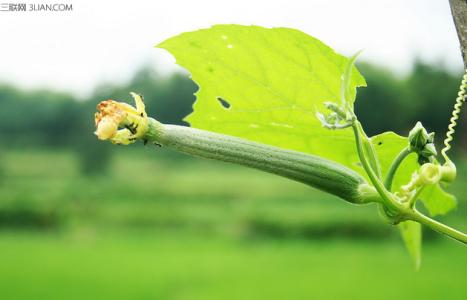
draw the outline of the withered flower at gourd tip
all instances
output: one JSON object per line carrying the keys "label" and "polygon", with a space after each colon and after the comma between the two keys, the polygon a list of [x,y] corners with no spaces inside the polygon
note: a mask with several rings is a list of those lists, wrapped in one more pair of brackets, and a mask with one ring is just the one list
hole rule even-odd
{"label": "withered flower at gourd tip", "polygon": [[136,108],[129,105],[130,104],[115,101],[110,99],[100,102],[97,106],[98,111],[95,115],[95,122],[96,128],[95,135],[102,140],[109,140],[113,143],[126,145],[132,143],[143,136],[147,132],[148,122],[147,115],[145,111],[145,106],[141,95],[135,93],[131,93],[136,103]]}

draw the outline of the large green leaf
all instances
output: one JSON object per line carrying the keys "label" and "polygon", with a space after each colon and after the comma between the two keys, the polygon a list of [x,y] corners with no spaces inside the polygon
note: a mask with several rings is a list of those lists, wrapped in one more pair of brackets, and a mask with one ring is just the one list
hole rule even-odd
{"label": "large green leaf", "polygon": [[[269,29],[256,26],[218,25],[211,28],[185,33],[167,40],[157,46],[167,50],[176,57],[177,63],[189,70],[194,81],[200,86],[193,113],[185,119],[194,127],[236,136],[280,147],[315,154],[348,165],[356,166],[357,159],[353,134],[350,129],[333,131],[323,128],[316,116],[317,110],[326,111],[323,105],[325,101],[341,102],[340,94],[341,78],[349,61],[318,40],[298,30],[285,28],[275,28]],[[355,99],[356,87],[366,85],[363,77],[353,68],[349,87],[351,102]]]}
{"label": "large green leaf", "polygon": [[[318,40],[298,30],[286,28],[266,28],[255,26],[227,25],[218,25],[210,28],[186,33],[171,38],[158,45],[175,56],[177,63],[189,70],[193,79],[200,86],[193,112],[186,119],[193,127],[236,136],[280,147],[317,155],[340,163],[364,174],[358,161],[352,129],[334,130],[324,129],[316,116],[317,111],[326,111],[322,102],[331,101],[341,103],[341,81],[345,78],[350,78],[345,94],[353,104],[356,94],[356,87],[365,85],[365,81],[354,66],[349,77],[344,75],[350,60],[336,52]],[[373,138],[384,175],[393,159],[407,143],[405,139],[392,133],[384,133]],[[454,198],[441,190],[438,185],[425,190],[421,197],[429,210],[433,214],[445,213],[455,205]],[[414,156],[403,164],[395,179],[394,188],[408,182],[412,173],[417,167]]]}

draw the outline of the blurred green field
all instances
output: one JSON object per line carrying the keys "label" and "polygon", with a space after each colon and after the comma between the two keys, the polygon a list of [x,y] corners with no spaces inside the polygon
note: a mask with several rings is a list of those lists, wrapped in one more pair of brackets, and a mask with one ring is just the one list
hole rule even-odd
{"label": "blurred green field", "polygon": [[3,299],[234,299],[465,299],[467,289],[465,285],[467,253],[462,246],[447,242],[431,244],[425,250],[426,260],[421,271],[415,272],[404,258],[405,253],[400,245],[389,242],[375,243],[367,241],[330,241],[278,240],[244,241],[193,235],[162,233],[156,231],[150,234],[134,232],[101,235],[83,232],[73,235],[49,235],[6,233],[0,234],[0,287]]}
{"label": "blurred green field", "polygon": [[[80,226],[151,228],[174,228],[234,235],[263,235],[275,237],[323,237],[380,238],[397,237],[396,231],[382,222],[375,206],[354,206],[335,197],[315,190],[305,185],[266,173],[238,166],[188,157],[150,147],[144,148],[115,148],[116,156],[108,173],[94,176],[84,176],[80,172],[77,159],[72,152],[25,150],[6,151],[1,158],[4,176],[0,180],[0,227],[58,229]],[[466,230],[467,226],[463,221],[467,215],[466,201],[460,197],[459,208],[445,221]],[[460,167],[458,181],[451,188],[454,194],[464,195],[467,168]],[[428,233],[428,238],[439,236]]]}
{"label": "blurred green field", "polygon": [[[84,176],[80,173],[79,162],[72,152],[60,151],[19,150],[5,151],[1,157],[2,175],[0,179],[0,287],[2,299],[301,299],[441,299],[464,299],[467,294],[466,277],[467,252],[465,247],[427,230],[422,269],[418,272],[414,271],[396,230],[381,221],[374,206],[357,207],[298,183],[257,171],[231,165],[183,157],[155,148],[115,147],[116,155],[108,174]],[[467,230],[465,199],[460,198],[459,209],[445,221]],[[463,174],[452,188],[456,194],[463,196],[465,178]]]}
{"label": "blurred green field", "polygon": [[[108,175],[82,176],[79,171],[78,164],[72,153],[43,151],[10,151],[3,155],[5,174],[1,187],[0,222],[21,227],[66,228],[85,225],[111,227],[174,228],[236,234],[297,235],[319,235],[334,234],[351,235],[370,226],[375,225],[361,235],[387,235],[391,231],[381,223],[374,207],[357,207],[298,183],[268,174],[233,165],[179,156],[167,157],[167,153],[152,148],[142,151],[120,148]],[[347,232],[334,232],[348,223]]]}

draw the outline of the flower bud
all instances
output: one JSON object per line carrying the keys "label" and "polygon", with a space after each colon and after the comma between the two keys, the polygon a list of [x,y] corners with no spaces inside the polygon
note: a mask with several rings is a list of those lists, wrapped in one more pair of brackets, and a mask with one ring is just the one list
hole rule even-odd
{"label": "flower bud", "polygon": [[417,122],[413,129],[409,133],[409,149],[414,152],[418,154],[418,164],[422,165],[431,161],[431,157],[438,155],[434,143],[434,132],[428,134],[426,130],[420,122]]}
{"label": "flower bud", "polygon": [[432,143],[427,143],[420,152],[420,155],[424,157],[428,158],[431,156],[436,156],[437,154],[437,152],[434,144]]}
{"label": "flower bud", "polygon": [[429,136],[426,130],[421,123],[422,122],[417,122],[413,129],[409,132],[409,146],[412,151],[419,152],[424,148],[428,141],[429,137]]}

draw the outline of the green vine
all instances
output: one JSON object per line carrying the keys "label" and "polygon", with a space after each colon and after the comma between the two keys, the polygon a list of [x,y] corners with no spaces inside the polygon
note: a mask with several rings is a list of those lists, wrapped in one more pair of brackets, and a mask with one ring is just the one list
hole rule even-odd
{"label": "green vine", "polygon": [[405,158],[413,152],[407,147],[401,151],[397,157],[396,157],[391,165],[385,180],[384,184],[387,190],[390,191],[392,190],[392,184],[397,170]]}

